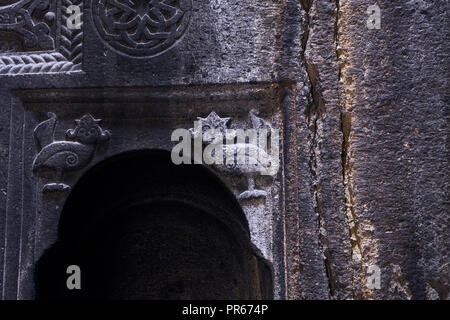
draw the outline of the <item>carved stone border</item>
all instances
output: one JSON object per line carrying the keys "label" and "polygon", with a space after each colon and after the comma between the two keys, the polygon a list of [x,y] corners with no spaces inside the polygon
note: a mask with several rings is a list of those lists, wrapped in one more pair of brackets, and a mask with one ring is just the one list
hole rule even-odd
{"label": "carved stone border", "polygon": [[81,15],[81,28],[72,30],[67,27],[67,20],[71,14],[66,13],[67,8],[72,5],[78,5],[82,14],[83,10],[83,0],[58,0],[57,19],[59,19],[59,28],[57,29],[55,42],[56,44],[56,50],[51,52],[17,53],[0,55],[0,75],[38,74],[39,73],[56,73],[81,71],[82,59],[83,25],[83,18]]}
{"label": "carved stone border", "polygon": [[[8,164],[8,181],[5,220],[3,275],[5,280],[0,285],[0,297],[4,299],[34,299],[34,265],[42,254],[57,238],[59,218],[68,192],[61,195],[45,195],[41,192],[46,182],[34,175],[32,171],[33,161],[36,155],[33,131],[40,121],[35,115],[51,111],[60,114],[60,110],[74,110],[78,113],[88,110],[101,119],[101,113],[108,113],[109,117],[102,118],[103,120],[124,118],[123,107],[117,108],[113,106],[122,105],[132,113],[125,113],[127,120],[143,117],[142,112],[149,112],[160,122],[173,123],[174,119],[193,117],[199,110],[203,110],[202,104],[214,106],[220,114],[238,102],[258,105],[266,112],[270,112],[275,105],[281,113],[283,132],[288,129],[283,127],[288,123],[292,123],[288,110],[295,94],[291,89],[291,83],[275,83],[233,84],[192,87],[124,88],[103,88],[39,89],[13,90],[10,105],[10,150]],[[286,297],[286,256],[284,236],[288,226],[288,220],[297,212],[287,204],[285,192],[297,187],[294,180],[285,178],[286,174],[291,174],[290,169],[298,158],[293,156],[285,157],[285,149],[287,135],[279,134],[283,138],[279,180],[280,193],[272,196],[272,237],[279,240],[273,242],[274,296],[279,299]],[[87,166],[79,171],[67,182],[71,184],[93,166],[106,158],[129,150],[117,148],[117,142],[111,141],[107,149],[107,153],[98,153]],[[149,145],[141,145],[141,148],[161,148],[157,139]],[[115,127],[109,122],[106,127],[114,132]],[[222,180],[232,190],[228,180]],[[254,213],[253,207],[250,207],[249,215]],[[241,203],[244,211],[247,204]],[[62,123],[68,119],[60,117]],[[104,105],[95,111],[99,104]]]}

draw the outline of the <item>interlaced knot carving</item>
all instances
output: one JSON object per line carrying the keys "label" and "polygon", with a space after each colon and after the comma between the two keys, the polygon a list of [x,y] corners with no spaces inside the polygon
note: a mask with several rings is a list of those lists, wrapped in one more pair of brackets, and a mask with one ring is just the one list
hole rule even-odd
{"label": "interlaced knot carving", "polygon": [[67,25],[71,12],[66,9],[73,5],[77,5],[82,13],[83,0],[0,0],[0,75],[32,74],[43,73],[75,72],[81,70],[82,60],[83,22],[75,29],[70,29]]}
{"label": "interlaced knot carving", "polygon": [[55,28],[54,29],[55,9],[56,11],[55,3],[48,0],[20,0],[5,6],[0,6],[0,31],[3,36],[0,37],[0,52],[37,51],[53,50],[55,46],[53,37]]}
{"label": "interlaced knot carving", "polygon": [[98,31],[101,38],[112,48],[120,54],[133,57],[151,57],[159,54],[165,51],[175,44],[185,32],[189,23],[192,6],[192,0],[93,0],[92,7],[94,23]]}

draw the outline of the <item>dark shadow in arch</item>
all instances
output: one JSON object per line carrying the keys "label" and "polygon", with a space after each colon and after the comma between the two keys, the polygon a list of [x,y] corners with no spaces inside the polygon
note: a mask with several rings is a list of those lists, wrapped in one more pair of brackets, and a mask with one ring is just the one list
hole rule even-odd
{"label": "dark shadow in arch", "polygon": [[[262,258],[251,242],[246,217],[234,196],[210,170],[200,165],[174,165],[171,161],[169,151],[146,151],[127,152],[110,158],[96,165],[83,176],[73,189],[66,202],[60,218],[58,241],[44,253],[37,263],[35,273],[36,299],[273,299],[272,273],[271,264]],[[81,269],[81,290],[68,290],[66,284],[66,268],[70,265],[78,265]]]}

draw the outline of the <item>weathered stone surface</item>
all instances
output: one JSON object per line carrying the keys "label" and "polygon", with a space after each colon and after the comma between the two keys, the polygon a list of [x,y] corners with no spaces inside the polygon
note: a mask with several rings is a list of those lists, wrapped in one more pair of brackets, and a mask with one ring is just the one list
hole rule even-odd
{"label": "weathered stone surface", "polygon": [[[448,76],[444,70],[448,62],[448,41],[443,41],[446,32],[445,22],[449,17],[449,4],[444,2],[425,1],[377,2],[381,9],[381,29],[368,30],[363,26],[367,7],[372,4],[368,1],[341,1],[338,24],[338,51],[342,84],[341,101],[348,128],[345,137],[346,162],[344,166],[348,211],[354,225],[353,259],[360,263],[361,290],[357,290],[357,296],[367,298],[408,298],[419,299],[432,298],[426,292],[435,291],[443,299],[447,299],[449,290],[448,239],[448,143]],[[376,263],[382,270],[381,290],[368,290],[364,287],[366,266]]]}
{"label": "weathered stone surface", "polygon": [[[35,296],[34,266],[42,255],[58,238],[58,225],[69,190],[44,196],[41,189],[53,176],[37,176],[32,173],[33,162],[39,151],[35,147],[33,131],[52,111],[58,118],[54,141],[66,140],[65,131],[86,113],[102,119],[101,127],[114,133],[108,141],[100,145],[86,166],[64,176],[64,183],[73,188],[97,164],[125,152],[146,149],[171,150],[170,133],[176,128],[190,128],[197,117],[205,118],[214,110],[221,118],[231,118],[231,128],[250,128],[249,114],[256,109],[261,119],[280,130],[281,152],[281,170],[274,178],[257,181],[255,185],[269,196],[239,201],[250,227],[247,232],[262,255],[272,263],[274,297],[280,299],[448,299],[450,272],[448,262],[448,84],[446,26],[450,12],[449,3],[422,0],[376,1],[381,10],[381,29],[367,29],[368,9],[374,1],[262,0],[200,0],[176,2],[190,17],[172,16],[179,32],[168,32],[170,39],[134,51],[133,44],[121,48],[124,38],[116,41],[99,32],[98,1],[50,1],[48,6],[36,10],[48,10],[49,16],[35,15],[36,22],[48,26],[34,32],[45,42],[29,43],[8,28],[0,29],[0,41],[9,42],[0,53],[0,286],[2,299],[31,299]],[[236,199],[250,187],[245,175],[214,171]],[[68,15],[65,10],[70,4],[79,4],[83,12],[81,30],[67,28]],[[381,289],[370,289],[368,269],[375,264],[381,269]],[[16,14],[14,7],[0,7],[0,13]],[[153,30],[164,34],[171,26],[159,25]],[[61,22],[51,15],[61,9]],[[144,17],[141,7],[135,16]],[[18,3],[8,0],[0,5]]]}

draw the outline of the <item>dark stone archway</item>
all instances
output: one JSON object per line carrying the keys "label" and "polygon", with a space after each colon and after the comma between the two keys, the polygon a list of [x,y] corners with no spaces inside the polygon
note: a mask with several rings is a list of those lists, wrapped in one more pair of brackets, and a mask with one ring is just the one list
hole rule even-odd
{"label": "dark stone archway", "polygon": [[[244,213],[234,197],[217,177],[206,168],[198,165],[172,165],[169,152],[157,151],[137,151],[123,154],[107,159],[90,170],[77,183],[66,202],[60,220],[58,241],[37,261],[36,274],[36,299],[269,299],[273,297],[271,265],[261,258],[250,241],[248,226]],[[68,290],[66,286],[66,267],[74,264],[80,266],[82,274],[82,290]]]}

